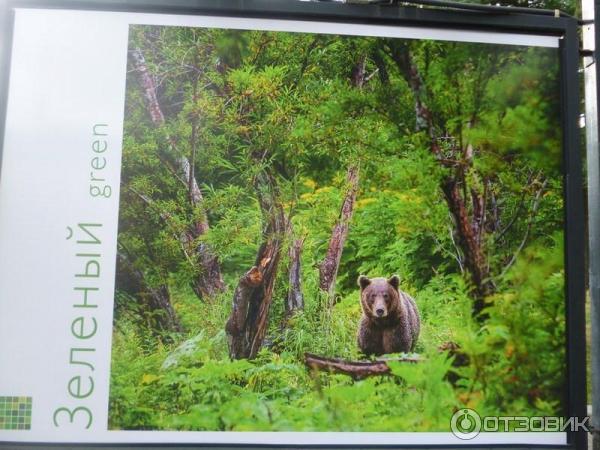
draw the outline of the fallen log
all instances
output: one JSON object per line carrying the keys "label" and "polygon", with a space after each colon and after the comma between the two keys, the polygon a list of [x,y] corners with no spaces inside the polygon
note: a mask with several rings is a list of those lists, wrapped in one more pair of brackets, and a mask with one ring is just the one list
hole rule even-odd
{"label": "fallen log", "polygon": [[414,357],[403,357],[386,360],[364,361],[353,361],[336,358],[329,358],[307,353],[305,353],[305,365],[312,370],[318,370],[327,371],[333,373],[339,373],[351,376],[353,379],[358,380],[371,376],[378,376],[390,374],[391,370],[387,363],[387,361],[416,363],[422,360],[422,358]]}

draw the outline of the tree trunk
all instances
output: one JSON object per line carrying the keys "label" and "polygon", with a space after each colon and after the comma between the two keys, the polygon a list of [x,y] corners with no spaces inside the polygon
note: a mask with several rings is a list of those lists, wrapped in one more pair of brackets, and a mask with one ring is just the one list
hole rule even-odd
{"label": "tree trunk", "polygon": [[340,213],[339,219],[333,228],[326,255],[319,268],[320,280],[320,288],[331,296],[333,296],[337,274],[344,246],[349,230],[349,226],[353,213],[359,181],[359,170],[358,166],[350,165],[347,171],[347,189]]}
{"label": "tree trunk", "polygon": [[[462,152],[457,148],[451,149],[453,157],[449,160],[443,157],[437,138],[432,114],[427,105],[426,101],[427,93],[422,79],[407,43],[391,42],[388,45],[391,57],[413,93],[415,104],[416,126],[417,131],[425,131],[429,138],[431,151],[442,166],[453,167],[453,175],[448,175],[442,180],[441,187],[447,204],[455,224],[455,232],[460,250],[464,253],[465,266],[469,273],[474,286],[474,293],[475,299],[473,307],[473,315],[478,317],[485,305],[484,298],[494,291],[494,286],[490,278],[489,269],[486,263],[483,234],[484,230],[486,199],[473,187],[468,189],[466,183],[466,176],[472,165],[473,150],[469,143]],[[470,193],[471,211],[469,213],[467,193]]]}
{"label": "tree trunk", "polygon": [[416,116],[415,129],[418,131],[426,131],[430,139],[430,147],[432,152],[436,157],[441,158],[441,153],[440,148],[437,142],[432,114],[426,103],[426,93],[425,85],[418,69],[412,57],[408,43],[400,42],[394,42],[389,44],[390,55],[412,91],[415,103],[415,118]]}
{"label": "tree trunk", "polygon": [[[184,235],[185,245],[191,247],[198,260],[200,272],[192,285],[194,291],[199,298],[205,299],[210,298],[225,289],[218,259],[212,250],[202,242],[198,243],[199,239],[208,232],[209,226],[206,215],[202,214],[200,219],[194,221]],[[137,48],[131,51],[134,67],[138,74],[138,78],[142,88],[148,112],[155,127],[160,128],[165,124],[165,119],[157,97],[154,80],[149,71],[143,55],[141,49]],[[195,178],[193,164],[184,156],[179,154],[175,141],[170,135],[166,135],[171,151],[166,155],[168,160],[173,161],[179,176],[186,186],[192,208],[202,208],[203,197]],[[195,146],[195,139],[191,145]],[[196,153],[194,148],[192,154]]]}
{"label": "tree trunk", "polygon": [[366,55],[362,55],[358,62],[354,66],[352,70],[351,77],[351,84],[356,88],[361,89],[364,85],[366,77]]}
{"label": "tree trunk", "polygon": [[179,332],[183,331],[181,325],[174,309],[171,303],[168,287],[163,283],[157,287],[149,287],[146,282],[143,273],[138,269],[134,265],[123,252],[117,251],[117,285],[118,289],[128,293],[143,303],[145,313],[149,313],[152,319],[161,331],[174,332]]}
{"label": "tree trunk", "polygon": [[481,241],[478,236],[478,218],[472,223],[469,217],[466,206],[461,196],[459,187],[457,181],[449,177],[445,179],[442,187],[446,200],[455,223],[455,230],[458,237],[458,243],[464,255],[464,260],[465,266],[469,272],[476,289],[476,293],[473,311],[476,316],[482,311],[484,305],[484,297],[488,295],[493,291],[493,287],[490,282],[489,277],[489,273],[482,248]]}
{"label": "tree trunk", "polygon": [[226,326],[226,331],[228,336],[229,350],[231,359],[254,358],[262,345],[267,329],[269,312],[272,300],[273,289],[281,254],[281,249],[286,229],[286,223],[283,208],[279,196],[279,191],[275,179],[266,167],[261,173],[256,176],[254,183],[263,218],[263,242],[259,249],[254,265],[240,280],[234,294],[232,312]]}
{"label": "tree trunk", "polygon": [[225,284],[223,280],[218,259],[210,247],[206,244],[202,242],[197,243],[197,239],[206,233],[206,231],[202,232],[196,226],[192,232],[188,233],[188,242],[193,246],[194,252],[199,261],[200,270],[192,284],[192,288],[199,299],[210,299],[225,290]]}
{"label": "tree trunk", "polygon": [[290,262],[289,273],[289,285],[286,309],[286,313],[289,317],[294,311],[304,309],[304,299],[302,291],[301,257],[301,255],[304,243],[304,239],[294,239],[291,244],[288,253]]}

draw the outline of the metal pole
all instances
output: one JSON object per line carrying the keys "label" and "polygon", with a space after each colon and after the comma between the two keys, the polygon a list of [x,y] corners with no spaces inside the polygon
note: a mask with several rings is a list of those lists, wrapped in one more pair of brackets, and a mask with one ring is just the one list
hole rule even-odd
{"label": "metal pole", "polygon": [[593,50],[593,56],[584,56],[585,102],[585,122],[588,187],[588,217],[589,249],[589,292],[591,303],[590,315],[591,329],[591,350],[592,414],[591,418],[593,449],[600,450],[600,163],[598,133],[598,65],[595,61],[596,50],[596,38],[595,27],[593,23],[595,14],[595,0],[582,0],[582,19],[589,22],[583,26],[583,48],[587,50]]}

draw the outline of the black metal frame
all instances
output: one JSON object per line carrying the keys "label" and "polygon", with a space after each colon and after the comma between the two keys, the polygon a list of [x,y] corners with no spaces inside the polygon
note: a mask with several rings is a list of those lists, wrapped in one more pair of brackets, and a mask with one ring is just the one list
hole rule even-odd
{"label": "black metal frame", "polygon": [[[566,310],[567,340],[566,344],[567,366],[567,413],[570,417],[586,417],[585,299],[585,231],[579,125],[579,46],[577,21],[569,17],[555,17],[507,12],[474,12],[385,5],[364,5],[286,0],[7,0],[4,8],[0,8],[0,28],[3,32],[4,53],[0,74],[0,91],[7,95],[0,95],[0,165],[2,154],[6,114],[14,8],[66,9],[129,12],[289,19],[328,22],[381,24],[394,26],[427,27],[454,30],[471,30],[556,36],[560,38],[561,88],[561,103],[563,139],[565,216]],[[23,448],[89,448],[93,445],[13,443],[0,443],[0,447]],[[583,450],[587,449],[587,434],[580,432],[568,432],[568,447]],[[121,446],[97,444],[92,447],[111,448],[138,447],[167,448],[190,448],[190,445],[145,445],[125,444]],[[485,446],[500,448],[527,447],[522,445],[497,444]],[[244,447],[259,448],[282,446],[252,444]],[[461,445],[440,445],[435,448],[457,448]],[[206,447],[242,447],[229,445],[202,445]],[[342,446],[320,445],[320,449]],[[360,448],[382,448],[383,446],[364,446]],[[291,444],[284,447],[308,447]]]}

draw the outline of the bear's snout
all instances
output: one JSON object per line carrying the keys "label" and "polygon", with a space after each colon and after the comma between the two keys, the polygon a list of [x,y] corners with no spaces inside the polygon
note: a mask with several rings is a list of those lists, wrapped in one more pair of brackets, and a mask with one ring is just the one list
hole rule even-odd
{"label": "bear's snout", "polygon": [[385,300],[382,296],[377,296],[372,308],[373,313],[374,312],[375,317],[381,318],[386,317],[388,312],[387,310],[387,306]]}

